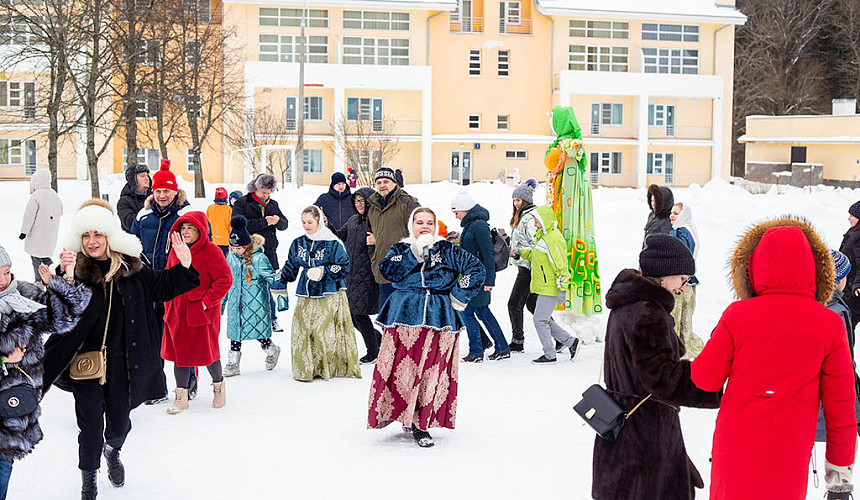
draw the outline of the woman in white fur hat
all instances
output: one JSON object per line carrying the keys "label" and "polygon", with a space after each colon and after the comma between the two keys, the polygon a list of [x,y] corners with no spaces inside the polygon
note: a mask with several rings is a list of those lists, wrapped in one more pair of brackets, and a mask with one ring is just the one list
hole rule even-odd
{"label": "woman in white fur hat", "polygon": [[[52,335],[45,344],[45,391],[52,384],[73,392],[79,435],[79,468],[82,474],[82,500],[95,499],[97,494],[96,480],[102,453],[106,459],[111,485],[122,487],[126,473],[118,455],[131,428],[130,411],[144,401],[165,396],[159,354],[159,336],[152,301],[169,301],[199,285],[198,272],[191,267],[191,252],[178,233],[171,234],[171,243],[180,263],[163,271],[152,271],[140,261],[141,245],[137,238],[122,231],[111,206],[102,200],[93,199],[84,203],[72,219],[65,247],[60,256],[60,269],[66,279],[76,281],[92,289],[92,298],[76,327],[66,335]],[[106,379],[71,379],[70,370],[77,355],[100,350],[106,358]]]}

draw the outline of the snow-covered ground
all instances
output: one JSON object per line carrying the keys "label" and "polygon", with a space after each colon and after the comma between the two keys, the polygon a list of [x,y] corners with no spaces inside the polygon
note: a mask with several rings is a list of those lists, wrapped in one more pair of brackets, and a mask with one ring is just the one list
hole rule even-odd
{"label": "snow-covered ground", "polygon": [[[551,498],[590,499],[593,434],[570,409],[585,388],[597,380],[603,343],[586,344],[576,363],[561,362],[554,366],[534,366],[529,362],[541,353],[530,316],[526,315],[526,352],[507,361],[461,364],[457,430],[435,430],[436,447],[420,450],[397,424],[382,430],[366,430],[367,402],[372,366],[362,366],[363,379],[338,379],[308,383],[294,382],[290,373],[289,340],[290,310],[278,316],[286,331],[273,337],[283,350],[279,366],[272,373],[263,370],[263,352],[252,342],[245,346],[241,376],[227,379],[228,406],[221,410],[212,409],[208,375],[202,370],[200,395],[185,415],[167,416],[167,404],[140,407],[132,413],[133,428],[122,454],[128,477],[121,491],[110,486],[105,472],[99,476],[100,499],[202,498],[217,499],[298,498],[385,498],[399,496],[421,499],[434,497],[516,499],[539,495]],[[700,282],[694,327],[705,338],[733,297],[728,284],[726,262],[738,234],[750,224],[766,217],[789,213],[805,216],[817,226],[832,247],[838,247],[847,224],[847,208],[860,198],[860,191],[826,188],[756,196],[719,180],[705,186],[674,190],[676,200],[690,204],[702,243],[698,263]],[[72,395],[53,388],[42,403],[44,439],[32,455],[14,465],[9,499],[78,499],[81,478],[77,469],[77,433]],[[636,267],[647,211],[645,190],[601,188],[594,191],[598,254],[605,291],[622,268]],[[26,182],[0,183],[0,217],[9,226],[0,243],[10,252],[18,278],[31,279],[32,269],[17,234],[28,192]],[[690,456],[708,482],[710,449],[716,411],[684,409],[680,415]],[[280,234],[281,259],[300,230],[299,213],[325,189],[309,185],[301,190],[289,187],[274,194],[291,223],[289,230]],[[506,228],[511,212],[511,188],[498,184],[480,183],[467,188],[477,201],[491,211],[491,224]],[[435,210],[450,229],[459,227],[447,205],[459,188],[449,183],[407,186],[407,191]],[[499,275],[491,307],[510,338],[506,301],[516,272],[510,268]],[[90,193],[88,183],[64,180],[59,184],[68,217]],[[102,184],[115,204],[124,179],[113,175]],[[605,317],[577,325],[587,338],[604,325]],[[809,498],[820,498],[825,490],[814,488],[810,479]],[[211,200],[193,200],[194,207],[204,211]],[[461,336],[461,353],[468,351],[466,335]],[[222,338],[224,359],[230,344]],[[543,199],[542,186],[534,199]]]}

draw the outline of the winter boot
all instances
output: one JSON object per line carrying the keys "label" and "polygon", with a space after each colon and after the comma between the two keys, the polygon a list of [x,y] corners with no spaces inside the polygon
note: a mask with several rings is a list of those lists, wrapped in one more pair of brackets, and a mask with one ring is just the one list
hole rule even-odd
{"label": "winter boot", "polygon": [[108,476],[110,481],[113,486],[118,488],[124,486],[125,474],[124,466],[120,459],[120,449],[114,448],[105,442],[103,452],[108,468]]}
{"label": "winter boot", "polygon": [[412,429],[413,437],[415,441],[418,446],[424,448],[428,448],[434,446],[434,441],[431,435],[427,431],[421,430],[413,424]]}
{"label": "winter boot", "polygon": [[230,350],[228,354],[228,361],[223,370],[223,377],[230,377],[240,375],[240,362],[242,354],[241,351],[234,351]]}
{"label": "winter boot", "polygon": [[97,477],[98,469],[89,471],[87,470],[81,470],[82,483],[81,500],[96,500],[98,491],[97,488]]}
{"label": "winter boot", "polygon": [[548,364],[553,364],[557,363],[555,358],[552,359],[548,358],[544,355],[543,355],[538,358],[533,360],[532,363],[535,364],[541,365]]}
{"label": "winter boot", "polygon": [[524,352],[524,344],[522,343],[516,343],[512,342],[509,346],[510,347],[510,351],[515,352]]}
{"label": "winter boot", "polygon": [[463,358],[462,359],[463,362],[472,363],[482,363],[484,358],[482,354],[470,354]]}
{"label": "winter boot", "polygon": [[281,328],[277,321],[277,320],[273,321],[272,322],[272,331],[277,333],[282,332],[284,331],[282,327]]}
{"label": "winter boot", "polygon": [[167,409],[167,413],[171,415],[175,415],[181,413],[189,408],[188,395],[188,389],[182,388],[175,388],[175,400],[173,406]]}
{"label": "winter boot", "polygon": [[190,367],[191,373],[189,380],[188,393],[188,401],[193,400],[197,398],[198,390],[198,385],[197,367]]}
{"label": "winter boot", "polygon": [[559,353],[563,352],[564,348],[564,344],[556,340],[555,343],[555,349],[557,353]]}
{"label": "winter boot", "polygon": [[507,350],[503,351],[497,351],[489,355],[488,358],[490,360],[498,360],[509,359],[511,355],[511,351],[510,350]]}
{"label": "winter boot", "polygon": [[580,345],[580,341],[578,338],[574,337],[574,341],[573,343],[569,348],[572,363],[574,361],[575,361],[580,349],[579,350]]}
{"label": "winter boot", "polygon": [[272,343],[265,351],[266,355],[265,362],[265,369],[269,371],[273,370],[276,366],[278,361],[281,350],[278,346]]}
{"label": "winter boot", "polygon": [[225,383],[223,379],[221,382],[212,382],[213,392],[213,402],[212,404],[214,408],[223,408],[226,404],[226,392]]}
{"label": "winter boot", "polygon": [[360,358],[359,361],[360,364],[370,364],[375,363],[376,359],[377,359],[378,355],[376,355],[366,354],[366,355]]}
{"label": "winter boot", "polygon": [[838,492],[828,491],[826,495],[826,500],[849,500],[853,498],[850,492]]}

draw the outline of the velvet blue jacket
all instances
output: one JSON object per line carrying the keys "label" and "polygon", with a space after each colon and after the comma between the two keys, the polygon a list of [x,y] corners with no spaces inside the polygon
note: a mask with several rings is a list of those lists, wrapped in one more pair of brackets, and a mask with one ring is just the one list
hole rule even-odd
{"label": "velvet blue jacket", "polygon": [[440,240],[433,244],[426,259],[416,257],[410,239],[394,244],[378,266],[383,277],[392,283],[394,291],[382,306],[376,322],[385,327],[397,325],[428,327],[443,331],[460,330],[462,325],[452,305],[452,299],[463,307],[482,289],[485,277],[484,265],[466,250],[445,240]]}
{"label": "velvet blue jacket", "polygon": [[[298,278],[296,293],[297,297],[321,298],[325,295],[337,293],[345,288],[345,278],[349,271],[349,259],[344,245],[326,228],[321,228],[311,237],[304,234],[293,241],[290,248],[288,258],[281,271],[281,281],[285,283],[294,281]],[[323,277],[318,281],[308,280],[307,269],[319,266],[323,267]]]}

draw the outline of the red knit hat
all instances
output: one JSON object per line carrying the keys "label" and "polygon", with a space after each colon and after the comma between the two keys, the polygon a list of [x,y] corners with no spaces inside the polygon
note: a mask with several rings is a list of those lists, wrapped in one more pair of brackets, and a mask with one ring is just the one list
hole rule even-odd
{"label": "red knit hat", "polygon": [[215,199],[219,199],[226,200],[228,199],[228,193],[226,189],[222,187],[218,187],[215,191]]}
{"label": "red knit hat", "polygon": [[170,159],[162,159],[159,171],[156,172],[153,176],[153,181],[152,190],[161,189],[169,189],[175,191],[179,190],[175,175],[170,170]]}

